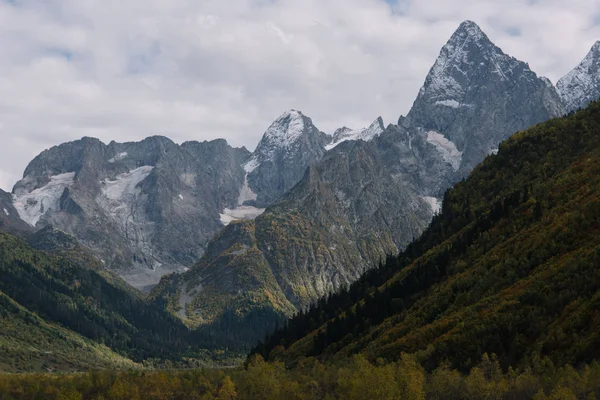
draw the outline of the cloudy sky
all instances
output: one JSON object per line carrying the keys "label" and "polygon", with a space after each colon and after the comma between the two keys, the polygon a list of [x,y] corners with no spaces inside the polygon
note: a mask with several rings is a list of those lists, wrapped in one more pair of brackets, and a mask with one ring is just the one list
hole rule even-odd
{"label": "cloudy sky", "polygon": [[0,0],[0,187],[9,191],[28,163],[39,152],[56,144],[90,135],[106,142],[138,140],[153,134],[167,135],[177,142],[225,137],[234,146],[245,146],[252,150],[269,124],[285,110],[292,108],[304,111],[322,131],[331,132],[339,126],[362,127],[381,115],[388,124],[407,112],[439,50],[462,20],[473,19],[503,51],[529,63],[533,70],[555,81],[578,63],[600,36],[600,0],[147,0]]}

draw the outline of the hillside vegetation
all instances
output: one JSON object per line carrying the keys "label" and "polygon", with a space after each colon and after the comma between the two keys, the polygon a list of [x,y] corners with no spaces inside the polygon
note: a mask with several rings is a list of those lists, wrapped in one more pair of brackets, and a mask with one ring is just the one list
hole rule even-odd
{"label": "hillside vegetation", "polygon": [[104,345],[96,343],[56,324],[48,323],[35,314],[27,310],[0,291],[0,370],[6,372],[33,372],[76,371],[103,368],[138,369],[139,365],[124,357],[117,354]]}
{"label": "hillside vegetation", "polygon": [[[167,359],[181,356],[188,348],[188,330],[180,321],[166,312],[148,304],[138,294],[119,279],[104,271],[100,263],[76,249],[55,254],[35,249],[21,239],[0,231],[0,344],[5,351],[0,352],[0,364],[13,365],[8,370],[38,370],[38,365],[46,356],[31,357],[15,366],[16,354],[25,354],[23,349],[37,349],[37,342],[48,348],[54,341],[65,357],[80,360],[82,346],[106,344],[101,349],[110,349],[124,357],[138,361],[153,358]],[[100,366],[107,366],[111,363],[76,363],[80,370]],[[56,365],[48,364],[49,369],[69,370],[74,369],[60,360]],[[54,350],[47,348],[39,352]]]}
{"label": "hillside vegetation", "polygon": [[446,363],[467,373],[486,353],[495,354],[502,368],[530,365],[546,357],[557,365],[576,364],[597,359],[600,354],[600,192],[600,103],[594,103],[588,108],[568,117],[552,120],[516,134],[501,145],[498,155],[490,156],[464,180],[446,193],[441,214],[435,217],[429,229],[402,253],[369,273],[348,289],[319,302],[308,311],[298,315],[254,350],[271,360],[283,360],[293,366],[304,357],[315,356],[323,360],[340,359],[360,352],[373,361],[379,358],[395,362],[404,353],[413,354],[429,371]]}

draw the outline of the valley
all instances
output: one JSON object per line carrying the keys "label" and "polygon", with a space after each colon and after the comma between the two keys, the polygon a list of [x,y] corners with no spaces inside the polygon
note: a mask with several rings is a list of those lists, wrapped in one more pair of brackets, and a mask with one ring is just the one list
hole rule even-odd
{"label": "valley", "polygon": [[33,158],[10,194],[0,190],[0,370],[0,398],[5,399],[268,399],[395,398],[428,399],[589,399],[600,394],[599,344],[600,244],[600,48],[596,42],[582,62],[554,84],[496,46],[475,22],[462,22],[439,52],[409,112],[386,126],[381,116],[364,129],[342,127],[328,135],[300,110],[284,111],[266,130],[254,151],[233,147],[225,139],[177,143],[164,136],[152,136],[138,142],[108,143],[89,137],[56,145]]}

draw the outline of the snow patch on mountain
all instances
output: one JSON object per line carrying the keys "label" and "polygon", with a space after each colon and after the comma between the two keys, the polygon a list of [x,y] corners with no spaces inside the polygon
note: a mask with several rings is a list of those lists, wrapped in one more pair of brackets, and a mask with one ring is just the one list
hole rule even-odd
{"label": "snow patch on mountain", "polygon": [[426,140],[436,148],[444,160],[446,162],[450,164],[455,171],[458,170],[462,161],[462,152],[459,151],[454,143],[446,138],[438,132],[434,131],[428,131]]}
{"label": "snow patch on mountain", "polygon": [[443,100],[439,101],[436,101],[435,104],[442,105],[452,108],[460,108],[461,106],[461,105],[458,101],[454,100]]}
{"label": "snow patch on mountain", "polygon": [[232,209],[225,208],[220,215],[220,220],[223,225],[226,226],[233,221],[240,220],[249,220],[254,219],[264,213],[265,209],[252,206],[239,206],[238,208]]}
{"label": "snow patch on mountain", "polygon": [[263,213],[265,209],[252,206],[247,206],[243,204],[247,201],[253,201],[257,199],[257,194],[252,191],[248,184],[248,173],[246,173],[243,186],[240,191],[237,202],[238,207],[234,209],[225,208],[220,215],[220,220],[222,224],[226,226],[233,221],[238,220],[245,220],[254,219]]}
{"label": "snow patch on mountain", "polygon": [[20,217],[31,226],[35,227],[38,221],[49,211],[59,211],[60,205],[59,206],[60,199],[66,188],[72,186],[74,182],[75,172],[66,173],[52,176],[47,184],[42,187],[35,189],[29,193],[20,193],[13,195],[13,204]]}
{"label": "snow patch on mountain", "polygon": [[248,173],[246,173],[243,186],[240,191],[238,199],[238,205],[241,206],[247,201],[252,201],[257,199],[257,194],[253,192],[248,183]]}
{"label": "snow patch on mountain", "polygon": [[126,202],[136,195],[140,191],[136,186],[149,175],[154,168],[151,166],[143,166],[119,175],[115,181],[106,180],[102,182],[102,192],[108,199]]}
{"label": "snow patch on mountain", "polygon": [[245,173],[250,173],[256,169],[259,165],[260,164],[256,157],[253,157],[243,165],[243,169],[247,172]]}
{"label": "snow patch on mountain", "polygon": [[[98,198],[98,203],[106,214],[119,229],[122,235],[127,239],[134,249],[139,249],[143,254],[152,255],[151,237],[154,231],[153,223],[148,220],[145,211],[148,197],[142,194],[139,184],[151,173],[154,167],[150,166],[143,166],[117,176],[115,180],[102,180],[101,185],[101,193]],[[134,282],[139,285],[144,282],[149,282],[156,274],[147,272],[130,279],[140,279]],[[155,269],[161,266],[160,263],[155,263],[151,265]]]}
{"label": "snow patch on mountain", "polygon": [[385,129],[383,124],[383,120],[379,116],[369,127],[355,130],[350,129],[346,127],[341,128],[336,131],[333,136],[333,140],[331,144],[325,146],[326,150],[330,150],[338,145],[343,142],[353,140],[358,140],[369,141],[380,135]]}
{"label": "snow patch on mountain", "polygon": [[4,213],[8,216],[10,215],[10,214],[6,208],[3,208]]}
{"label": "snow patch on mountain", "polygon": [[427,196],[423,196],[422,199],[426,201],[434,214],[438,214],[440,213],[442,204],[442,200],[434,197]]}
{"label": "snow patch on mountain", "polygon": [[114,157],[108,160],[109,163],[114,163],[118,161],[122,160],[127,157],[128,153],[126,152],[121,152]]}

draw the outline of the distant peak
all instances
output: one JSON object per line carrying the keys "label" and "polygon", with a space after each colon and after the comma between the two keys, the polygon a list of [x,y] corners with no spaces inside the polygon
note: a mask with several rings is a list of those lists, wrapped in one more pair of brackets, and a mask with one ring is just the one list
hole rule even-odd
{"label": "distant peak", "polygon": [[474,41],[485,41],[490,42],[487,36],[475,22],[467,20],[462,22],[452,36],[449,42],[453,42],[457,40],[463,41],[467,39],[470,39]]}
{"label": "distant peak", "polygon": [[267,130],[262,138],[272,143],[275,143],[280,146],[286,146],[294,142],[303,135],[304,132],[312,125],[312,121],[300,111],[293,109],[285,112],[274,121]]}
{"label": "distant peak", "polygon": [[383,120],[381,116],[380,116],[374,120],[366,130],[373,133],[373,135],[377,135],[384,130],[385,130],[385,128]]}
{"label": "distant peak", "polygon": [[340,143],[351,140],[358,140],[369,141],[378,136],[385,130],[383,119],[380,116],[369,125],[369,127],[355,130],[345,127],[337,129],[334,134],[331,143],[325,147],[329,150],[335,147]]}
{"label": "distant peak", "polygon": [[474,22],[470,20],[465,20],[460,24],[458,29],[471,30],[476,30],[481,32],[481,30],[479,26]]}
{"label": "distant peak", "polygon": [[586,106],[589,102],[597,100],[600,96],[600,41],[596,41],[582,61],[573,69],[564,76],[559,79],[557,83],[557,89],[566,107],[567,111],[573,111]]}
{"label": "distant peak", "polygon": [[488,68],[486,63],[494,57],[497,68],[496,72],[505,80],[506,75],[499,65],[498,59],[511,59],[494,45],[475,22],[467,20],[461,24],[442,48],[438,57],[426,79],[425,85],[421,88],[420,95],[429,89],[436,100],[440,101],[441,105],[458,109],[464,91],[467,87],[465,76],[478,74],[479,70]]}
{"label": "distant peak", "polygon": [[279,119],[283,118],[292,117],[300,117],[304,116],[302,112],[298,110],[294,109],[290,109],[290,110],[285,112],[281,115]]}
{"label": "distant peak", "polygon": [[596,41],[591,48],[586,57],[586,59],[595,60],[596,60],[600,59],[600,41]]}

